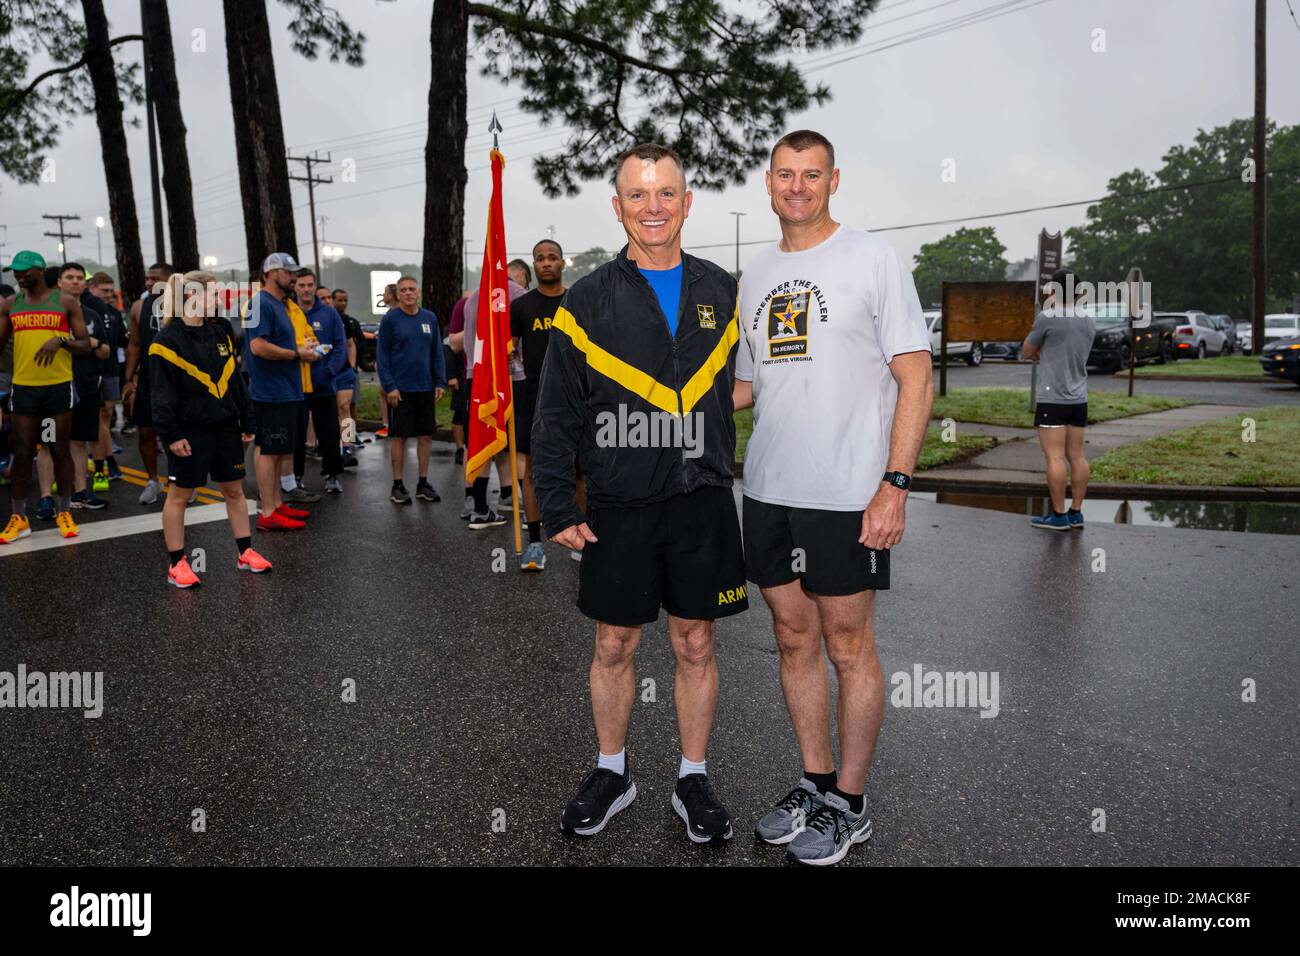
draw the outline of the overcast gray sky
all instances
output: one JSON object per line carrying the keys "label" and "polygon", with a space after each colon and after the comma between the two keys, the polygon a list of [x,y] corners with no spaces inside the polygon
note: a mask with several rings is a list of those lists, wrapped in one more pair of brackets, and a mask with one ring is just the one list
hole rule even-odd
{"label": "overcast gray sky", "polygon": [[[1165,150],[1207,129],[1253,113],[1253,0],[1017,0],[1002,16],[816,69],[809,76],[830,83],[832,101],[791,121],[823,131],[835,143],[843,180],[831,210],[840,221],[870,229],[1099,197],[1111,176],[1130,168],[1156,169]],[[290,51],[283,7],[269,3],[286,140],[291,149],[320,148],[336,160],[355,159],[357,180],[318,187],[318,215],[328,216],[325,237],[359,261],[418,262],[422,231],[424,121],[429,83],[429,0],[339,0],[339,11],[368,37],[365,67],[307,61]],[[504,126],[506,228],[510,250],[526,250],[553,225],[567,252],[622,244],[604,183],[589,183],[578,197],[548,201],[532,180],[530,155],[565,142],[564,130],[544,129],[516,107],[519,90],[479,76],[471,61],[466,234],[475,264],[481,255],[488,188],[486,127],[494,105]],[[244,253],[221,10],[216,0],[170,4],[195,194],[201,254],[242,267]],[[95,217],[109,219],[94,116],[72,122],[55,153],[57,180],[37,186],[0,182],[0,237],[6,262],[18,248],[34,248],[56,260],[56,241],[45,237],[44,213],[80,213],[83,238],[69,242],[69,257],[95,257]],[[698,193],[683,236],[687,248],[732,267],[735,210],[742,212],[742,240],[774,239],[779,232],[768,205],[760,169],[741,188]],[[1300,123],[1300,31],[1283,0],[1269,0],[1269,117],[1281,125]],[[1006,0],[884,0],[853,53],[862,53],[923,28],[1004,6]],[[1084,206],[1065,209],[964,224],[993,224],[1011,260],[1034,255],[1036,233],[1083,222]],[[154,258],[144,127],[128,134],[146,260]],[[891,230],[886,235],[906,257],[958,225]],[[133,0],[107,0],[114,35],[139,30],[139,5]],[[301,256],[310,261],[310,226],[304,184],[294,183]],[[942,181],[945,160],[955,161],[956,182]],[[1105,52],[1093,52],[1098,29],[1105,31]],[[811,66],[837,58],[810,51]],[[107,225],[103,236],[106,259],[113,257]],[[741,266],[759,246],[742,247]]]}

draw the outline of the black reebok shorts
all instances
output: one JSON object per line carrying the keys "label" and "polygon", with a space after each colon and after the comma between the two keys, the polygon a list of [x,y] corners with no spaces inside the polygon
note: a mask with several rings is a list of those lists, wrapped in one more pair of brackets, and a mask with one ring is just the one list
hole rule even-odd
{"label": "black reebok shorts", "polygon": [[390,438],[432,437],[436,432],[435,407],[435,397],[433,392],[401,392],[401,397],[397,405],[389,407],[388,428]]}
{"label": "black reebok shorts", "polygon": [[517,399],[515,406],[516,451],[520,454],[531,455],[531,434],[539,387],[539,382],[527,381],[515,383],[516,388],[515,395]]}
{"label": "black reebok shorts", "polygon": [[889,586],[890,551],[870,549],[860,543],[862,511],[833,511],[797,508],[767,503],[745,496],[743,501],[744,548],[748,579],[762,588],[774,587],[800,580],[807,593],[823,596],[847,596],[867,590],[887,590]]}
{"label": "black reebok shorts", "polygon": [[1063,426],[1086,427],[1088,406],[1087,402],[1076,404],[1047,403],[1040,402],[1036,404],[1035,417],[1035,427],[1059,427]]}
{"label": "black reebok shorts", "polygon": [[220,483],[243,480],[246,471],[245,451],[238,422],[231,421],[226,423],[188,425],[182,426],[182,436],[189,442],[191,454],[185,457],[178,456],[168,447],[168,480],[181,488],[190,489],[204,486],[210,475],[214,482]]}
{"label": "black reebok shorts", "polygon": [[72,381],[53,385],[33,386],[14,384],[10,399],[10,407],[14,415],[40,418],[57,416],[72,409],[75,403],[75,392]]}
{"label": "black reebok shorts", "polygon": [[274,455],[294,455],[299,432],[301,415],[305,407],[305,401],[273,402],[255,402],[254,407],[256,426],[256,444],[263,454]]}
{"label": "black reebok shorts", "polygon": [[76,389],[78,402],[73,409],[71,436],[73,441],[88,443],[98,442],[99,437],[101,400],[99,382],[84,382],[85,389]]}
{"label": "black reebok shorts", "polygon": [[580,571],[578,607],[585,615],[600,622],[621,626],[639,626],[656,621],[661,606],[675,617],[710,620],[735,614],[748,609],[740,529],[731,488],[708,487],[652,504],[631,507],[589,506],[588,523],[598,542],[585,544]]}

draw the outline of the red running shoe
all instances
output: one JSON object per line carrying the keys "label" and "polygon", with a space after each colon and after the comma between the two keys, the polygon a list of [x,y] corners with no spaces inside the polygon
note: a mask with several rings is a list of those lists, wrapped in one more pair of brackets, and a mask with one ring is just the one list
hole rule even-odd
{"label": "red running shoe", "polygon": [[272,564],[250,547],[238,556],[237,565],[238,570],[246,570],[258,575],[272,570]]}
{"label": "red running shoe", "polygon": [[387,426],[383,426],[376,430],[375,434],[377,438],[385,438],[389,437],[389,431]]}
{"label": "red running shoe", "polygon": [[283,503],[273,512],[286,518],[301,521],[310,516],[311,512],[305,510],[294,508]]}
{"label": "red running shoe", "polygon": [[187,589],[200,584],[200,580],[190,567],[187,558],[183,557],[179,562],[169,568],[168,575],[168,584],[181,589]]}
{"label": "red running shoe", "polygon": [[278,510],[268,515],[262,515],[258,517],[257,527],[259,531],[282,531],[299,530],[305,528],[305,523],[288,517],[282,514]]}

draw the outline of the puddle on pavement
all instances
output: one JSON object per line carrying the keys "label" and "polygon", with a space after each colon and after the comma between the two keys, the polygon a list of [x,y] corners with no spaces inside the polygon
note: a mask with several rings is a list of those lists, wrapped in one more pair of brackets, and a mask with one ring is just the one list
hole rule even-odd
{"label": "puddle on pavement", "polygon": [[[1281,534],[1300,534],[1300,503],[1178,500],[1128,500],[1093,499],[1084,501],[1084,521],[1213,530]],[[914,496],[937,503],[999,511],[1026,516],[1045,513],[1048,507],[1047,498],[1038,496],[986,495],[942,492],[913,492]]]}

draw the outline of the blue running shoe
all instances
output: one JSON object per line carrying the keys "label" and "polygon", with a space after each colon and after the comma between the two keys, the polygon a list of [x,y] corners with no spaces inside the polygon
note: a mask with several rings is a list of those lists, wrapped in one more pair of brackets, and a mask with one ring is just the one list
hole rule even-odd
{"label": "blue running shoe", "polygon": [[44,496],[40,502],[37,511],[37,517],[42,520],[54,520],[56,513],[56,506],[55,499],[51,496]]}
{"label": "blue running shoe", "polygon": [[1081,510],[1071,509],[1067,513],[1068,524],[1071,530],[1082,530],[1084,527],[1084,520]]}
{"label": "blue running shoe", "polygon": [[1044,515],[1031,518],[1031,526],[1045,530],[1058,531],[1069,531],[1070,523],[1066,515],[1049,511]]}

